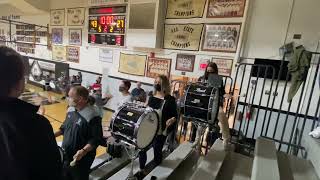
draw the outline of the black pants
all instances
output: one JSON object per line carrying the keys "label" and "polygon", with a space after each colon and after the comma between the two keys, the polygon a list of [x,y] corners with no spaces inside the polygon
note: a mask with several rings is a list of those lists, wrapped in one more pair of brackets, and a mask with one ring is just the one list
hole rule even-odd
{"label": "black pants", "polygon": [[83,159],[77,162],[75,166],[71,167],[70,165],[70,161],[69,160],[65,160],[63,168],[64,170],[63,177],[64,175],[64,180],[89,180],[90,168],[94,159],[94,157],[84,157]]}
{"label": "black pants", "polygon": [[[161,164],[162,160],[163,157],[162,152],[163,147],[166,140],[166,136],[161,135],[157,135],[154,140],[152,146],[154,150],[154,162],[155,166]],[[146,151],[149,149],[146,149],[139,152],[139,157],[140,169],[144,169],[146,164],[147,158],[147,156]]]}

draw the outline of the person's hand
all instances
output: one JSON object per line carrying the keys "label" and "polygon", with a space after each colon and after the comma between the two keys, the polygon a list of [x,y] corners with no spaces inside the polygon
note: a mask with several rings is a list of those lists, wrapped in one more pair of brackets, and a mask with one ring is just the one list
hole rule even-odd
{"label": "person's hand", "polygon": [[231,99],[232,97],[232,95],[230,94],[225,94],[224,97],[226,99]]}
{"label": "person's hand", "polygon": [[73,159],[77,160],[75,161],[80,161],[86,154],[86,152],[82,149],[80,150],[76,151],[78,152],[73,156]]}
{"label": "person's hand", "polygon": [[113,96],[111,94],[107,94],[104,96],[108,99],[111,99]]}
{"label": "person's hand", "polygon": [[40,106],[37,113],[40,115],[44,116],[45,114],[45,108],[42,106]]}
{"label": "person's hand", "polygon": [[167,128],[168,127],[172,125],[173,123],[174,125],[175,119],[176,118],[173,118],[169,119],[166,123]]}

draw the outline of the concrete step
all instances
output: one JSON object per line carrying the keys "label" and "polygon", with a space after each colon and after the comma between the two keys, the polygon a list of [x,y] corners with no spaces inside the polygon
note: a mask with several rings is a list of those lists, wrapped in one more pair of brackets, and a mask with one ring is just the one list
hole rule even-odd
{"label": "concrete step", "polygon": [[283,180],[294,180],[293,175],[293,173],[291,167],[290,169],[289,162],[287,154],[282,152],[278,152],[277,154],[279,170],[280,174],[280,179]]}
{"label": "concrete step", "polygon": [[315,167],[315,172],[316,172],[318,177],[320,177],[320,143],[320,139],[316,139],[310,136],[305,136],[303,139],[303,143],[305,146],[307,153],[308,151],[307,158],[312,162],[314,169]]}
{"label": "concrete step", "polygon": [[279,168],[278,165],[277,156],[277,152],[276,147],[274,142],[261,137],[258,137],[256,141],[254,161],[253,160],[252,176],[251,180],[280,180]]}
{"label": "concrete step", "polygon": [[216,140],[215,144],[212,147],[208,153],[203,159],[200,163],[197,169],[193,175],[191,176],[190,180],[200,180],[198,179],[205,180],[214,180],[216,179],[221,168],[225,158],[228,152],[223,150],[223,144],[221,140]]}
{"label": "concrete step", "polygon": [[190,178],[197,169],[198,168],[198,164],[203,160],[203,157],[199,155],[200,154],[196,151],[192,151],[192,152],[175,170],[168,178],[168,180],[189,180]]}
{"label": "concrete step", "polygon": [[107,162],[101,166],[90,173],[89,178],[91,180],[100,180],[109,178],[125,166],[129,164],[131,162],[127,154],[128,153],[123,153],[123,157],[119,158],[115,158],[110,161]]}
{"label": "concrete step", "polygon": [[184,160],[186,160],[189,155],[191,155],[194,150],[193,151],[192,144],[187,142],[178,146],[169,156],[164,159],[162,163],[150,172],[144,179],[147,180],[151,179],[152,175],[153,176],[157,177],[158,180],[163,180],[168,179],[168,178]]}
{"label": "concrete step", "polygon": [[250,180],[251,178],[251,174],[253,162],[253,159],[249,157],[239,154],[233,152],[229,152],[231,153],[228,153],[224,161],[220,171],[218,175],[217,180]]}
{"label": "concrete step", "polygon": [[95,158],[92,164],[90,169],[92,170],[90,171],[93,171],[97,169],[98,167],[99,169],[99,166],[103,165],[103,164],[111,159],[111,157],[108,153],[104,153],[106,154],[103,154]]}
{"label": "concrete step", "polygon": [[[281,176],[281,180],[319,180],[319,179],[312,164],[309,160],[302,159],[295,156],[287,155],[288,154],[282,152],[278,152],[278,156],[279,166]],[[284,170],[284,172],[281,171]],[[290,174],[287,173],[292,173]]]}
{"label": "concrete step", "polygon": [[[131,163],[130,163],[127,165],[119,171],[109,178],[107,179],[110,180],[126,180],[131,170]],[[146,165],[147,167],[149,163],[151,163],[154,157],[154,153],[153,148],[150,148],[147,152],[147,160]],[[134,160],[133,169],[133,174],[137,174],[140,170],[139,165],[139,158],[137,158]]]}

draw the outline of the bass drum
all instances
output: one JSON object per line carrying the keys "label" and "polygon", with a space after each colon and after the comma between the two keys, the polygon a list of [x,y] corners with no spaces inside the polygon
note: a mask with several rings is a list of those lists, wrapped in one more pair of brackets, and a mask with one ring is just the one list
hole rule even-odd
{"label": "bass drum", "polygon": [[125,142],[126,144],[133,145],[140,149],[143,149],[149,146],[152,142],[157,133],[159,125],[159,119],[157,114],[154,110],[150,108],[146,108],[133,103],[128,103],[123,106],[116,112],[112,118],[111,125],[110,125],[113,136],[117,139]]}
{"label": "bass drum", "polygon": [[216,121],[217,115],[219,108],[219,92],[217,88],[211,87],[208,86],[200,83],[192,83],[187,86],[185,90],[184,101],[182,106],[183,106],[182,110],[185,118],[190,119],[193,121],[197,121],[203,123],[213,124]]}

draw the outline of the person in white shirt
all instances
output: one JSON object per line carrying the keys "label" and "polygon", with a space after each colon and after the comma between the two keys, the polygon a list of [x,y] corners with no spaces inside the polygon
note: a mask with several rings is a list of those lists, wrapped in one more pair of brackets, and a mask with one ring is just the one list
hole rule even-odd
{"label": "person in white shirt", "polygon": [[129,90],[131,86],[131,82],[127,80],[123,80],[120,85],[119,88],[120,95],[121,96],[117,97],[118,101],[118,105],[117,103],[118,108],[122,106],[124,104],[128,102],[132,102],[132,97],[129,91]]}

